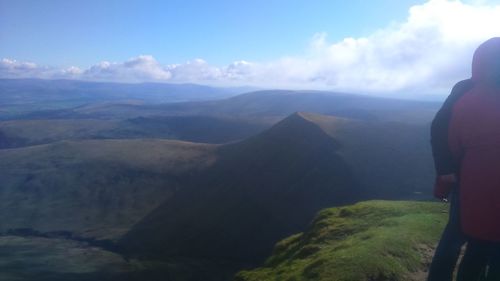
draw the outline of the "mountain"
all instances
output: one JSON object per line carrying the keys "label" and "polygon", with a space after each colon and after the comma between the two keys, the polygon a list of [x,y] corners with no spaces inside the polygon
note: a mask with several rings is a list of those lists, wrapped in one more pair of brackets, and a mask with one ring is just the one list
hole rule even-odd
{"label": "mountain", "polygon": [[43,233],[64,231],[72,236],[104,240],[117,240],[133,225],[180,189],[187,185],[190,177],[214,163],[215,158],[213,145],[161,140],[89,140],[85,141],[66,141],[24,148],[0,150],[0,221],[0,234],[17,229],[25,229]]}
{"label": "mountain", "polygon": [[263,266],[255,269],[241,272],[233,279],[237,281],[269,281],[274,280],[329,281],[366,280],[425,281],[427,269],[432,257],[432,253],[447,219],[446,213],[447,205],[436,203],[393,201],[366,201],[355,205],[322,210],[305,231],[286,238],[276,244],[272,255],[268,258]]}
{"label": "mountain", "polygon": [[193,84],[140,83],[136,84],[80,81],[76,80],[53,80],[31,79],[0,79],[0,117],[4,118],[26,113],[32,111],[69,108],[91,103],[106,102],[131,104],[152,103],[160,103],[209,100],[225,98],[246,92],[252,88],[218,88]]}
{"label": "mountain", "polygon": [[[433,102],[394,99],[348,93],[315,91],[266,90],[247,93],[226,99],[212,102],[217,106],[218,110],[233,116],[247,115],[282,116],[286,116],[298,111],[309,112],[353,119],[368,120],[410,122],[427,122],[437,109],[440,104]],[[165,107],[174,107],[178,105],[168,105]]]}
{"label": "mountain", "polygon": [[348,204],[361,200],[377,198],[386,199],[422,199],[429,198],[433,174],[431,157],[424,132],[428,126],[390,122],[363,121],[305,113],[295,113],[261,134],[243,141],[218,147],[216,153],[217,161],[199,175],[190,187],[181,190],[162,204],[131,229],[119,242],[119,248],[131,255],[163,257],[209,257],[258,263],[270,254],[272,247],[280,238],[303,230],[321,208]]}
{"label": "mountain", "polygon": [[310,112],[367,121],[390,121],[421,124],[430,122],[435,113],[440,108],[440,103],[436,102],[394,99],[371,96],[333,92],[311,91],[267,90],[247,93],[225,99],[214,101],[167,104],[159,106],[171,114],[187,114],[191,115],[200,114],[208,114],[252,118],[265,116],[269,119],[279,120],[295,112]]}

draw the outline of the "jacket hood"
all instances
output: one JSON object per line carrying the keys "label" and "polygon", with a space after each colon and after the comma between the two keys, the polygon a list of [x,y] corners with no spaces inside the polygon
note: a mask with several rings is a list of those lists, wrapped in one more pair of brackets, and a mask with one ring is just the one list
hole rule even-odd
{"label": "jacket hood", "polygon": [[472,69],[472,80],[478,82],[500,83],[500,37],[495,37],[486,41],[479,46],[476,50],[473,56]]}

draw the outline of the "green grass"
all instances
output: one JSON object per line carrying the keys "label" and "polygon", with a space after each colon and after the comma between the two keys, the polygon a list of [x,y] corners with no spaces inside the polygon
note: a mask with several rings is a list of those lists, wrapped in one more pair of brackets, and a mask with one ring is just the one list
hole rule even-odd
{"label": "green grass", "polygon": [[279,242],[275,247],[273,255],[268,259],[263,267],[248,271],[242,271],[235,278],[240,281],[264,281],[268,280],[285,281],[305,281],[310,280],[319,281],[323,280],[334,281],[361,280],[412,280],[412,276],[428,266],[429,253],[438,240],[447,218],[446,211],[448,206],[438,203],[391,201],[367,201],[350,206],[327,209],[320,212],[306,232],[294,235]]}

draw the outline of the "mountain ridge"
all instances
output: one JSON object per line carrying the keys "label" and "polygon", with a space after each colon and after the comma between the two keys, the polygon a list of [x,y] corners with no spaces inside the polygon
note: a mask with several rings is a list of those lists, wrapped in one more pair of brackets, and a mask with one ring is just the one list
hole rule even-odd
{"label": "mountain ridge", "polygon": [[[325,182],[321,182],[331,168],[345,169],[342,161],[334,156],[336,147],[323,132],[295,113],[259,135],[240,142],[219,147],[218,156],[219,161],[200,178],[199,185],[207,188],[186,189],[179,197],[167,202],[136,226],[124,238],[120,244],[125,248],[140,248],[152,252],[162,250],[171,255],[183,255],[192,251],[197,255],[204,256],[210,253],[221,257],[239,260],[247,258],[255,259],[264,255],[270,248],[270,242],[287,233],[301,228],[310,218],[310,214],[329,203],[337,196],[334,191],[341,195],[341,190],[355,186],[344,176],[331,177]],[[173,239],[168,249],[157,247],[161,240],[169,242],[169,236]],[[332,158],[320,165],[310,165],[320,158],[328,157]],[[181,225],[189,225],[188,233],[178,231]],[[304,184],[317,190],[317,194],[306,191]],[[297,203],[308,211],[297,212]],[[252,221],[239,222],[240,216]],[[198,237],[184,243],[186,237]],[[328,188],[330,184],[337,185],[337,188]],[[223,233],[224,240],[218,236]],[[144,240],[149,246],[143,245]],[[152,238],[148,233],[154,233]],[[171,213],[177,214],[172,218]],[[291,213],[296,214],[292,219]]]}
{"label": "mountain ridge", "polygon": [[[421,144],[409,153],[401,145],[410,140],[419,144],[423,138],[416,138],[426,127],[390,122],[369,122],[300,112],[296,112],[260,134],[239,142],[220,146],[218,150],[218,161],[189,188],[184,190],[160,206],[126,234],[120,243],[127,253],[146,252],[159,256],[191,256],[206,257],[212,255],[219,257],[255,262],[261,260],[279,238],[304,228],[319,209],[331,206],[338,206],[369,198],[392,199],[422,199],[429,198],[432,175],[430,152]],[[394,140],[389,133],[405,132],[401,140]],[[335,131],[325,128],[325,124],[334,124]],[[379,127],[366,131],[375,124]],[[366,145],[373,141],[377,145]],[[384,159],[370,159],[377,158],[383,155]],[[401,161],[407,163],[401,167]],[[397,173],[392,172],[393,167]]]}

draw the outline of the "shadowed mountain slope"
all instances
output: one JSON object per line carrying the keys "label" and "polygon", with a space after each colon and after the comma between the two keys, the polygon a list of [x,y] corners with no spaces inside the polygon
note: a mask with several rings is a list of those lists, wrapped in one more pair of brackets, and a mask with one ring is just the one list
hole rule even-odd
{"label": "shadowed mountain slope", "polygon": [[211,165],[215,162],[214,146],[175,141],[153,140],[92,140],[88,141],[66,141],[53,144],[14,149],[0,150],[0,233],[10,229],[29,228],[40,232],[67,231],[79,236],[101,239],[117,239],[135,223],[186,184],[190,176]]}
{"label": "shadowed mountain slope", "polygon": [[418,137],[424,130],[423,126],[395,123],[358,121],[304,113],[295,113],[259,135],[238,143],[221,146],[217,150],[218,161],[201,175],[192,187],[182,190],[159,207],[134,227],[120,242],[120,247],[129,253],[143,255],[209,257],[258,262],[270,253],[273,244],[281,238],[304,229],[317,211],[325,207],[342,205],[369,198],[424,198],[419,192],[429,192],[432,170],[430,154],[421,143],[426,137]]}
{"label": "shadowed mountain slope", "polygon": [[320,128],[327,134],[342,145],[338,152],[352,169],[355,177],[366,189],[368,198],[376,198],[395,199],[399,198],[424,199],[428,197],[433,182],[434,170],[429,142],[429,124],[407,124],[399,122],[386,122],[364,121],[307,113],[301,113],[304,119],[308,120]]}
{"label": "shadowed mountain slope", "polygon": [[297,114],[284,120],[262,134],[239,143],[218,148],[218,162],[198,179],[196,187],[179,193],[156,210],[131,230],[121,242],[121,246],[132,251],[139,251],[143,253],[172,256],[191,256],[225,258],[235,260],[257,260],[268,253],[274,242],[284,235],[298,231],[308,223],[312,215],[319,209],[332,204],[340,204],[352,201],[359,190],[343,160],[336,155],[337,144],[322,131]]}

